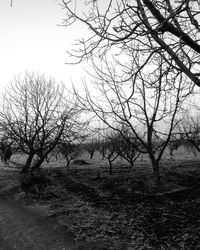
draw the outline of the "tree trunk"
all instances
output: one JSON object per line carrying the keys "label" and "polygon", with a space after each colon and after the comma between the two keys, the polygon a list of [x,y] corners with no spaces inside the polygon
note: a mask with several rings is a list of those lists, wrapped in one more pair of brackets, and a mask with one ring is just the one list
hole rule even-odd
{"label": "tree trunk", "polygon": [[158,187],[161,185],[161,179],[160,174],[159,161],[154,158],[151,158],[151,163],[153,168],[154,180],[155,186]]}
{"label": "tree trunk", "polygon": [[25,164],[22,169],[22,173],[26,174],[29,170],[30,168],[31,163],[34,156],[34,154],[32,153],[28,155],[28,158]]}
{"label": "tree trunk", "polygon": [[70,163],[71,160],[67,158],[66,157],[67,167],[68,167]]}
{"label": "tree trunk", "polygon": [[30,170],[38,170],[43,162],[44,162],[45,158],[46,157],[41,157],[43,158],[39,158],[39,160],[35,163],[37,164],[33,165],[32,169]]}
{"label": "tree trunk", "polygon": [[129,162],[131,166],[132,168],[134,165],[134,160],[132,159],[131,158]]}
{"label": "tree trunk", "polygon": [[67,163],[67,168],[72,160],[72,157],[71,157],[66,154],[65,157],[65,159]]}
{"label": "tree trunk", "polygon": [[94,154],[94,151],[90,152],[90,159],[92,159]]}
{"label": "tree trunk", "polygon": [[173,159],[173,150],[170,149],[170,159]]}
{"label": "tree trunk", "polygon": [[109,174],[112,175],[112,160],[111,162],[110,158],[108,158],[109,164]]}

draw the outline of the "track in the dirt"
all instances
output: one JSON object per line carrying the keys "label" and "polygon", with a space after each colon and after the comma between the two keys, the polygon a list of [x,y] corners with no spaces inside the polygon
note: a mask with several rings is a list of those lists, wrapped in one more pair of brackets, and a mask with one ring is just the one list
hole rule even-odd
{"label": "track in the dirt", "polygon": [[72,250],[76,249],[75,243],[72,236],[67,232],[66,228],[59,225],[56,221],[40,215],[30,210],[24,206],[12,200],[0,199],[0,250],[13,250],[11,249],[21,250]]}

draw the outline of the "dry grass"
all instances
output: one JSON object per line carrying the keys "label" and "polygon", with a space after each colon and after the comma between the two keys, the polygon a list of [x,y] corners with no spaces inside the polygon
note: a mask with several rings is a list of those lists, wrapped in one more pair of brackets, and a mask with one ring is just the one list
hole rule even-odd
{"label": "dry grass", "polygon": [[[15,198],[23,202],[32,209],[51,217],[55,217],[62,224],[66,225],[69,231],[75,234],[77,243],[80,249],[88,249],[105,250],[113,249],[117,250],[150,249],[178,249],[182,250],[193,249],[199,249],[200,236],[199,232],[200,226],[199,216],[200,212],[199,204],[200,200],[200,162],[199,157],[194,158],[193,154],[188,154],[183,148],[175,152],[174,160],[170,160],[167,151],[161,163],[162,186],[155,196],[152,171],[149,159],[145,157],[142,162],[139,158],[132,169],[125,161],[118,160],[114,164],[112,177],[109,174],[108,163],[106,160],[102,160],[100,155],[96,154],[94,158],[90,159],[86,153],[80,157],[91,164],[78,166],[72,163],[67,168],[65,160],[61,158],[57,161],[53,159],[48,163],[43,163],[43,170],[49,181],[46,189],[40,193],[32,193],[25,195],[19,195],[20,190],[16,190]],[[11,167],[15,167],[20,168],[24,161],[24,157],[19,157],[15,156],[12,159]],[[3,179],[11,180],[14,176],[7,174],[10,171],[5,170]]]}

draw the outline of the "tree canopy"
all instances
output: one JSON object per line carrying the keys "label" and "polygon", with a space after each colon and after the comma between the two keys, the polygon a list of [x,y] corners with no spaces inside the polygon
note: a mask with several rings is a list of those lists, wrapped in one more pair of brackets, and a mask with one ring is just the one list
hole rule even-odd
{"label": "tree canopy", "polygon": [[149,62],[154,54],[160,54],[166,62],[174,67],[178,71],[182,71],[198,86],[200,86],[199,71],[200,47],[199,43],[200,35],[199,17],[200,13],[200,0],[158,0],[154,1],[148,0],[111,0],[104,2],[100,0],[80,1],[76,2],[75,0],[67,1],[63,0],[62,2],[67,11],[67,17],[65,21],[66,25],[70,25],[76,21],[80,21],[86,24],[91,32],[90,37],[81,38],[77,44],[77,48],[70,53],[78,60],[75,62],[80,62],[94,56],[102,56],[114,46],[118,47],[118,54],[122,53],[126,53],[131,51],[133,56],[139,52],[143,59],[138,69],[139,69]]}
{"label": "tree canopy", "polygon": [[73,137],[78,123],[77,115],[79,114],[78,110],[76,106],[76,102],[70,102],[69,97],[66,101],[65,91],[63,86],[55,83],[53,79],[48,80],[42,75],[35,76],[34,74],[29,74],[27,73],[24,79],[16,78],[14,80],[6,89],[6,91],[2,97],[2,104],[0,112],[0,123],[1,133],[8,138],[8,140],[12,141],[17,150],[29,156],[24,167],[24,171],[29,169],[33,159],[36,155],[37,161],[33,168],[38,168],[63,137]]}

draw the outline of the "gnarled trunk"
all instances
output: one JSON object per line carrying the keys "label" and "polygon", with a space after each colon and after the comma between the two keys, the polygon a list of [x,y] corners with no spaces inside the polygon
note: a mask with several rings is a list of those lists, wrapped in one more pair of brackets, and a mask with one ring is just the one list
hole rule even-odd
{"label": "gnarled trunk", "polygon": [[153,157],[151,157],[151,162],[153,170],[154,178],[154,182],[156,187],[159,187],[161,184],[161,179],[160,172],[159,161]]}
{"label": "gnarled trunk", "polygon": [[35,154],[34,153],[30,153],[32,154],[29,154],[26,162],[22,169],[22,173],[26,174],[30,169],[31,163],[33,158]]}
{"label": "gnarled trunk", "polygon": [[38,170],[43,162],[44,162],[45,158],[46,157],[41,157],[43,158],[39,158],[35,164],[33,166],[31,170],[33,171],[34,170]]}

